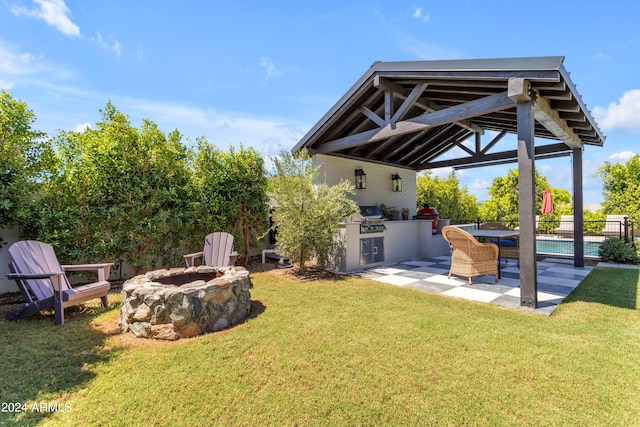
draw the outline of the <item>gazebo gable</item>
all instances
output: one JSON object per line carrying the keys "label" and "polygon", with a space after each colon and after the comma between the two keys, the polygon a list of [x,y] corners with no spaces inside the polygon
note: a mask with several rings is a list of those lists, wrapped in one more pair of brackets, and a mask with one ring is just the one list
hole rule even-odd
{"label": "gazebo gable", "polygon": [[[561,142],[536,146],[534,155],[538,158],[568,155],[574,149],[589,145],[602,146],[604,138],[577,92],[562,64],[564,57],[543,57],[537,58],[400,62],[376,62],[295,147],[294,151],[304,148],[313,153],[327,154],[393,165],[418,171],[449,166],[469,167],[516,161],[517,150],[494,152],[497,143],[508,133],[517,133],[516,104],[524,97],[535,97],[535,136],[547,140],[556,140]],[[441,161],[441,155],[457,146],[467,155]],[[481,141],[485,131],[494,131],[498,134],[489,141]],[[471,138],[473,143],[463,143]]]}

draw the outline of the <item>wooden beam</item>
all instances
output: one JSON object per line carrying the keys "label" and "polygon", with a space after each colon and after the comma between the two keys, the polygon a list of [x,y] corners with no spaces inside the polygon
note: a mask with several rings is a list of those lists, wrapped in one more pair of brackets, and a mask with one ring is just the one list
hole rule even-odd
{"label": "wooden beam", "polygon": [[[488,154],[484,153],[480,153],[473,156],[440,161],[436,162],[430,162],[428,165],[428,169],[432,169],[446,167],[453,167],[485,162],[490,163],[505,160],[516,160],[518,157],[518,150],[509,150],[496,153],[492,153]],[[559,143],[535,147],[534,152],[536,157],[557,153],[568,153],[570,151],[565,144]]]}
{"label": "wooden beam", "polygon": [[417,132],[429,127],[433,127],[457,121],[514,107],[513,101],[507,96],[507,92],[490,96],[429,113],[399,122],[393,127],[389,124],[383,127],[327,142],[316,148],[318,152],[324,154],[347,149],[401,135]]}
{"label": "wooden beam", "polygon": [[384,92],[385,98],[384,104],[385,110],[385,116],[384,118],[385,124],[389,124],[391,120],[391,117],[393,105],[393,92],[389,90]]}
{"label": "wooden beam", "polygon": [[515,94],[522,100],[517,106],[518,152],[518,164],[519,232],[520,298],[520,305],[533,309],[537,308],[537,272],[536,249],[535,209],[536,202],[535,197],[535,148],[534,117],[533,113],[535,101],[535,93],[526,100],[523,96]]}
{"label": "wooden beam", "polygon": [[508,133],[506,130],[502,130],[490,143],[485,146],[485,148],[478,152],[481,154],[486,154],[488,150],[489,150],[496,144]]}
{"label": "wooden beam", "polygon": [[402,86],[391,81],[379,75],[375,75],[373,81],[373,86],[378,89],[384,91],[388,91],[395,92],[404,96],[406,90]]}
{"label": "wooden beam", "polygon": [[[373,79],[373,86],[378,89],[384,91],[391,91],[398,97],[404,100],[406,100],[408,96],[406,94],[407,90],[401,85],[391,81],[376,74]],[[417,107],[422,109],[427,112],[432,112],[441,110],[443,108],[430,100],[418,101],[419,97],[412,103]],[[483,133],[483,129],[471,122],[466,120],[464,120],[455,122],[460,126],[468,129],[474,132]],[[429,85],[429,81],[425,81],[421,79],[419,80],[413,80],[409,82],[404,82],[407,84],[412,84],[416,86],[423,85],[421,84]]]}
{"label": "wooden beam", "polygon": [[[460,170],[491,166],[511,164],[517,162],[517,158],[515,159],[508,159],[499,161],[475,163],[464,165],[454,167],[455,170]],[[536,156],[535,160],[553,159],[561,157],[567,157],[571,155],[571,152],[567,151],[567,152],[546,155]]]}
{"label": "wooden beam", "polygon": [[583,144],[580,139],[568,125],[566,121],[560,118],[557,112],[552,109],[549,103],[546,99],[536,96],[534,116],[535,120],[543,126],[556,137],[564,142],[569,147],[573,149],[582,148]]}
{"label": "wooden beam", "polygon": [[403,118],[408,111],[420,97],[428,85],[426,83],[422,83],[415,86],[409,95],[405,98],[403,103],[396,111],[391,119],[391,124],[395,123],[399,120]]}
{"label": "wooden beam", "polygon": [[477,153],[463,145],[462,142],[456,142],[455,146],[468,153],[469,155],[474,156],[477,154]]}
{"label": "wooden beam", "polygon": [[[430,113],[426,114],[407,120],[408,123],[421,125],[427,127],[436,126],[490,113],[514,107],[513,101],[509,99],[506,92],[478,99]],[[386,127],[381,132],[381,136],[390,129]]]}
{"label": "wooden beam", "polygon": [[372,111],[368,108],[364,106],[361,107],[361,112],[367,117],[379,126],[381,127],[385,125],[385,121],[374,112]]}
{"label": "wooden beam", "polygon": [[574,237],[574,267],[584,267],[584,238],[583,197],[583,177],[582,154],[582,149],[573,149],[573,160],[572,164],[573,170],[573,189]]}
{"label": "wooden beam", "polygon": [[515,103],[519,103],[528,102],[531,98],[531,84],[525,79],[521,77],[517,78],[510,78],[508,81],[508,97]]}

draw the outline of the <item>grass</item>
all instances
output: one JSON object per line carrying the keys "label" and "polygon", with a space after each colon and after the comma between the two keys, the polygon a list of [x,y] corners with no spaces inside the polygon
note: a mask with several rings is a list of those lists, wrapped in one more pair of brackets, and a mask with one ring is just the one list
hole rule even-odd
{"label": "grass", "polygon": [[640,425],[640,323],[637,270],[595,269],[551,317],[510,310],[491,305],[469,302],[354,278],[296,281],[269,273],[253,273],[253,314],[248,321],[225,331],[174,342],[159,342],[132,338],[115,332],[118,320],[119,296],[112,295],[109,309],[88,306],[85,313],[68,315],[66,325],[56,328],[50,315],[13,323],[0,321],[0,391],[3,402],[52,402],[68,412],[31,411],[0,414],[0,425],[111,425],[116,426],[255,425]]}

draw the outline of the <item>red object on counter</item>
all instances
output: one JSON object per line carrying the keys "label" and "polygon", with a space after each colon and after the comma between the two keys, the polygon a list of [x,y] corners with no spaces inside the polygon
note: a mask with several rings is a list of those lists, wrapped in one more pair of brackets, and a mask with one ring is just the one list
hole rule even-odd
{"label": "red object on counter", "polygon": [[435,235],[438,227],[438,213],[436,209],[428,205],[424,205],[424,207],[417,212],[416,219],[421,220],[432,219],[432,231]]}

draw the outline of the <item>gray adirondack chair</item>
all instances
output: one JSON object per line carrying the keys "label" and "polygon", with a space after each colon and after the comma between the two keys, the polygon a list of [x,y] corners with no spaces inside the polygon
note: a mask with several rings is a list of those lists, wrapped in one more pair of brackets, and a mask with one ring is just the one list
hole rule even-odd
{"label": "gray adirondack chair", "polygon": [[[10,267],[11,273],[6,276],[15,280],[22,295],[26,302],[21,308],[6,315],[6,320],[18,320],[32,315],[46,309],[54,308],[56,325],[64,324],[64,308],[100,297],[103,307],[107,307],[107,296],[110,286],[108,279],[111,263],[72,265],[60,265],[53,249],[50,245],[36,241],[19,241],[10,246],[8,250],[12,260]],[[90,271],[98,271],[98,282],[72,287],[69,282],[64,271]]]}
{"label": "gray adirondack chair", "polygon": [[238,254],[233,250],[234,236],[225,232],[216,232],[206,236],[205,239],[203,251],[191,254],[184,255],[183,257],[186,263],[187,267],[191,267],[195,265],[195,259],[202,258],[201,265],[216,266],[234,266]]}

